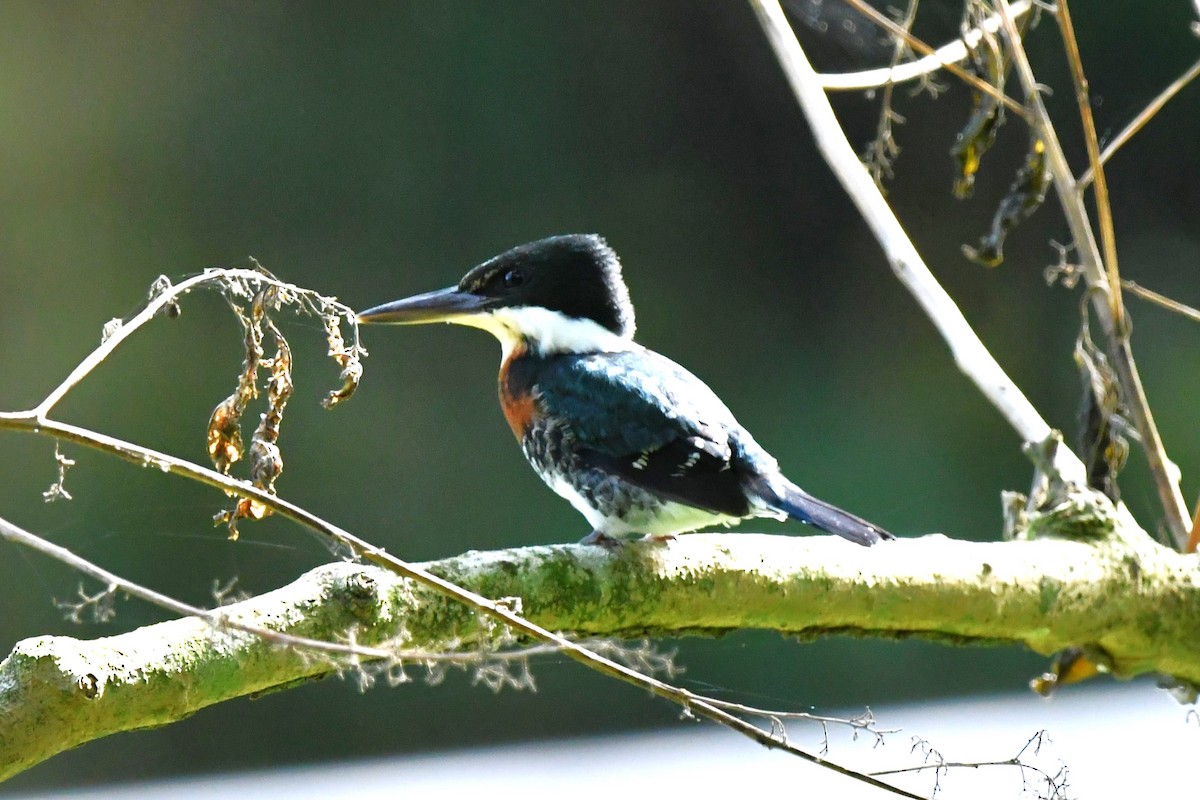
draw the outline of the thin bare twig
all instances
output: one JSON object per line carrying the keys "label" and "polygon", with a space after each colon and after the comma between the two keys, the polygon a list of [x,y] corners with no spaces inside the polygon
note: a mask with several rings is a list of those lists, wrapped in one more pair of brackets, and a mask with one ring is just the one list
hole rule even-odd
{"label": "thin bare twig", "polygon": [[[821,152],[881,244],[895,274],[919,302],[949,346],[960,370],[974,382],[986,398],[997,408],[1025,442],[1042,443],[1051,437],[1051,428],[987,350],[951,298],[933,276],[844,135],[826,95],[780,7],[777,0],[752,0],[753,6],[810,125]],[[1056,470],[1066,481],[1085,486],[1087,477],[1082,462],[1066,448],[1057,446],[1053,457]]]}
{"label": "thin bare twig", "polygon": [[845,726],[851,728],[856,738],[859,732],[867,732],[873,736],[877,744],[883,742],[885,735],[899,732],[900,728],[890,729],[881,729],[876,727],[876,721],[869,708],[862,714],[847,718],[826,716],[805,712],[791,712],[766,709],[730,701],[708,698],[712,704],[725,710],[770,720],[773,727],[782,730],[783,726],[782,721],[791,719],[817,723],[824,729],[829,725]]}
{"label": "thin bare twig", "polygon": [[879,776],[918,773],[933,769],[939,774],[953,768],[964,769],[978,769],[990,767],[1015,767],[1021,770],[1023,777],[1026,769],[1039,775],[1051,792],[1046,800],[1057,800],[1064,797],[1063,793],[1067,788],[1065,767],[1060,766],[1058,773],[1053,775],[1040,767],[1023,761],[1028,750],[1033,749],[1035,755],[1039,755],[1042,745],[1048,741],[1045,731],[1040,731],[1031,737],[1013,757],[1003,760],[981,761],[948,761],[943,758],[941,753],[923,740],[914,741],[913,749],[924,750],[928,763],[915,766],[876,771],[871,774]]}
{"label": "thin bare twig", "polygon": [[[819,79],[822,87],[829,91],[849,91],[874,89],[890,84],[897,84],[919,79],[966,59],[971,48],[976,46],[985,33],[993,34],[1001,27],[998,15],[993,14],[978,28],[971,29],[960,38],[941,47],[917,60],[888,67],[845,73],[819,73]],[[1020,18],[1033,8],[1032,0],[1020,0],[1012,5],[1012,13]]]}
{"label": "thin bare twig", "polygon": [[[1056,0],[1055,17],[1059,25],[1072,75],[1090,168],[1093,174],[1095,199],[1106,275],[1108,280],[1110,313],[1118,336],[1127,336],[1127,324],[1122,300],[1113,221],[1106,179],[1100,158],[1098,138],[1092,113],[1088,83],[1074,31],[1068,0]],[[1082,193],[1082,189],[1076,181],[1076,191]],[[1015,48],[1020,45],[1019,40],[1013,43]]]}
{"label": "thin bare twig", "polygon": [[[1187,71],[1166,87],[1106,146],[1099,156],[1099,164],[1106,164],[1115,153],[1135,135],[1176,95],[1200,74],[1200,60],[1197,60]],[[1091,184],[1093,179],[1093,169],[1091,165],[1076,182],[1081,191]],[[1016,13],[1016,4],[1012,8]]]}
{"label": "thin bare twig", "polygon": [[1150,289],[1143,287],[1131,280],[1122,279],[1122,287],[1132,294],[1142,299],[1160,306],[1168,310],[1181,315],[1195,322],[1200,322],[1200,311],[1192,307]]}
{"label": "thin bare twig", "polygon": [[[452,652],[410,651],[384,647],[371,647],[355,644],[331,642],[284,633],[260,626],[244,623],[229,617],[225,608],[208,609],[183,602],[105,569],[65,548],[18,527],[4,518],[0,518],[0,539],[34,550],[104,584],[106,595],[120,593],[140,599],[174,614],[202,619],[219,631],[238,631],[276,644],[334,655],[394,661],[403,660],[456,663],[479,661],[481,653],[472,651]],[[511,659],[560,651],[556,646],[541,645],[506,651],[495,651],[487,654],[489,658]],[[83,596],[84,603],[97,601],[98,596]]]}
{"label": "thin bare twig", "polygon": [[[894,36],[902,38],[915,51],[928,55],[934,55],[937,51],[926,43],[905,31],[901,26],[869,5],[863,0],[845,0],[848,4]],[[988,82],[952,63],[944,63],[944,69],[980,91],[999,100],[1009,110],[1023,118],[1028,114],[1023,106]],[[817,84],[822,83],[818,77]]]}
{"label": "thin bare twig", "polygon": [[[892,105],[895,83],[887,82],[883,88],[875,139],[869,145],[862,159],[870,171],[875,182],[881,186],[884,180],[895,176],[892,167],[894,160],[901,151],[893,136],[893,123],[904,123],[904,118],[893,109]],[[894,37],[891,67],[895,67],[906,54],[911,55],[911,51],[905,40],[899,37]],[[919,0],[908,0],[907,9],[899,24],[906,31],[910,31],[918,10]]]}
{"label": "thin bare twig", "polygon": [[[453,651],[406,650],[389,647],[374,647],[351,643],[332,642],[284,633],[257,625],[244,623],[230,617],[226,608],[208,609],[183,602],[105,569],[69,550],[23,529],[0,517],[0,539],[34,550],[104,584],[104,595],[120,593],[140,599],[169,612],[203,620],[219,631],[237,631],[280,645],[339,656],[395,662],[443,663],[461,665],[479,662],[484,657],[493,661],[513,661],[562,652],[558,646],[546,643],[486,652],[475,650]],[[624,655],[628,649],[615,648],[610,642],[585,640],[581,644],[618,655]],[[95,601],[96,597],[86,596],[84,602]]]}

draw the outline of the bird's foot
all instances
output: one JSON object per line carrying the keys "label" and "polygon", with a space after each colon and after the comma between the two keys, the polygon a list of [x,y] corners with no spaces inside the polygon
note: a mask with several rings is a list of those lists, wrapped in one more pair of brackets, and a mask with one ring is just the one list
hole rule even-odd
{"label": "bird's foot", "polygon": [[676,540],[676,534],[647,534],[640,541],[661,546],[665,546]]}
{"label": "bird's foot", "polygon": [[611,551],[619,551],[625,543],[620,539],[598,530],[594,530],[580,540],[578,544],[587,545],[594,545],[602,547]]}

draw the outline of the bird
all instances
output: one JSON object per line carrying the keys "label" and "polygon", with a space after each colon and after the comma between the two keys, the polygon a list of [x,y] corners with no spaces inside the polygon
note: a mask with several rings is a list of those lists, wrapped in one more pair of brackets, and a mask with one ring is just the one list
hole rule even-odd
{"label": "bird", "polygon": [[362,324],[420,324],[442,322],[484,329],[498,339],[503,349],[497,387],[504,416],[529,463],[545,483],[584,516],[593,529],[581,542],[615,548],[635,539],[669,541],[679,534],[754,517],[791,518],[865,546],[895,537],[884,529],[805,492],[783,475],[777,462],[735,418],[731,411],[703,381],[667,357],[634,342],[635,316],[619,258],[603,237],[595,234],[565,234],[518,245],[470,269],[456,285],[375,306],[356,314]]}

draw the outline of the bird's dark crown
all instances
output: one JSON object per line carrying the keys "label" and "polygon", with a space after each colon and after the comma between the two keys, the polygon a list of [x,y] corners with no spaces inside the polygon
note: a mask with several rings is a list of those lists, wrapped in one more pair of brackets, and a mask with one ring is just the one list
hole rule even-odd
{"label": "bird's dark crown", "polygon": [[635,326],[633,309],[617,255],[601,236],[594,234],[570,234],[555,236],[520,245],[492,258],[469,271],[458,284],[458,291],[487,299],[484,307],[490,309],[527,307],[542,308],[576,319],[592,321],[619,337],[632,337]]}

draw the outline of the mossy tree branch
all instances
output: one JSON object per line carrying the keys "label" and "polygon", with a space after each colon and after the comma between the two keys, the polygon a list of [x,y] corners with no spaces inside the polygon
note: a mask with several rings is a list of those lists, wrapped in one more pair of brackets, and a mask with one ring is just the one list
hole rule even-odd
{"label": "mossy tree branch", "polygon": [[[683,537],[667,546],[636,544],[615,554],[593,547],[570,545],[476,552],[423,565],[426,569],[484,596],[519,598],[524,616],[541,626],[582,636],[680,635],[757,628],[793,635],[844,633],[1017,643],[1045,655],[1071,645],[1087,644],[1122,678],[1154,671],[1200,684],[1200,562],[1155,545],[1125,510],[1102,503],[1090,506],[1068,505],[1030,520],[1030,529],[1044,539],[974,544],[934,535],[866,549],[829,537],[798,538],[747,534],[700,534]],[[99,640],[39,636],[19,643],[0,667],[0,779],[83,742],[116,732],[164,724],[224,700],[281,687],[353,665],[185,617]],[[495,641],[495,625],[452,599],[378,567],[338,562],[313,570],[289,586],[222,609],[228,619],[299,636],[407,650],[471,649]],[[1081,539],[1055,538],[1066,531]]]}

